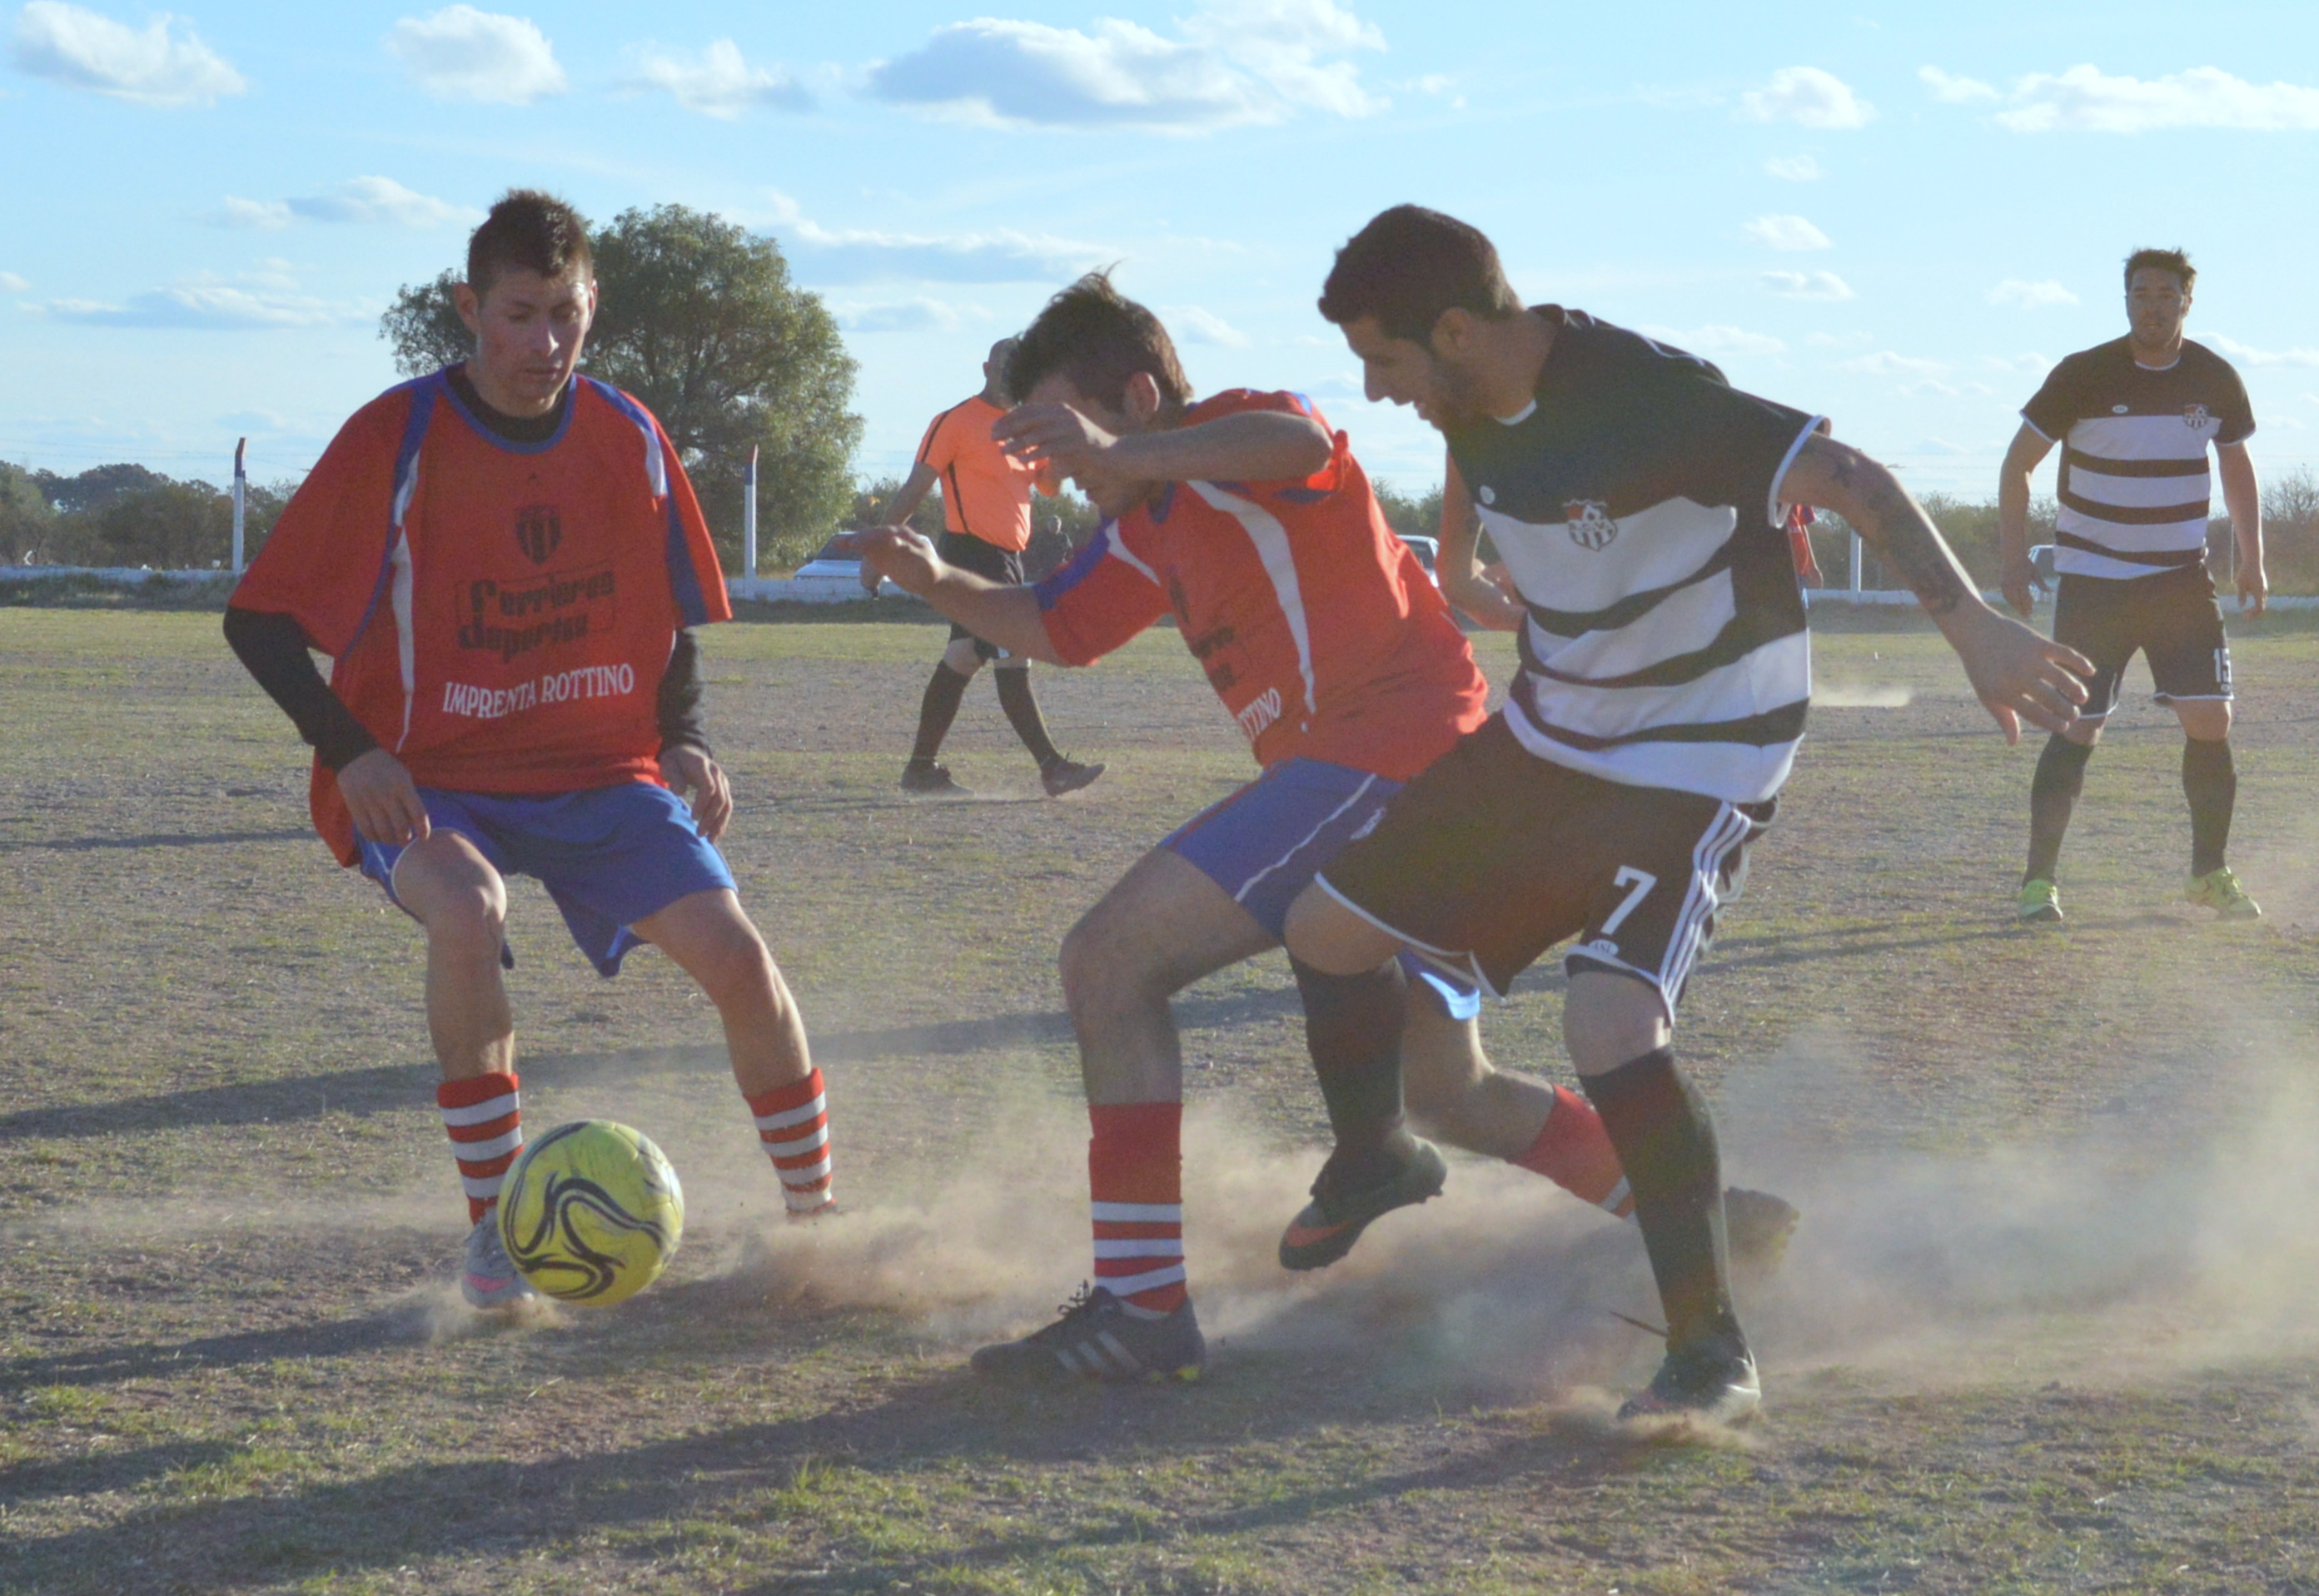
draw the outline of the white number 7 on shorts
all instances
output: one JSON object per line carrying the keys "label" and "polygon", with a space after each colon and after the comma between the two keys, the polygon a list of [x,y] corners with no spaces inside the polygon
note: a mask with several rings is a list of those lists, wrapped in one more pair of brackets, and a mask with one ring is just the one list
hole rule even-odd
{"label": "white number 7 on shorts", "polygon": [[1630,867],[1618,868],[1613,879],[1614,887],[1630,888],[1628,895],[1614,912],[1602,923],[1599,932],[1604,936],[1611,935],[1656,884],[1657,878],[1653,874]]}

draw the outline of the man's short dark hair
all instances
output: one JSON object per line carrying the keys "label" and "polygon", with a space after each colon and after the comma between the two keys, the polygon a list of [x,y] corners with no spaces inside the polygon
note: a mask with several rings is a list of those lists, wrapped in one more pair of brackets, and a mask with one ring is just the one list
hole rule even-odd
{"label": "man's short dark hair", "polygon": [[2197,274],[2186,252],[2180,248],[2170,249],[2144,248],[2136,249],[2125,259],[2124,274],[2125,285],[2130,292],[2135,272],[2144,269],[2162,270],[2176,275],[2185,295],[2192,292]]}
{"label": "man's short dark hair", "polygon": [[587,221],[568,203],[541,191],[519,189],[509,192],[493,205],[487,218],[471,235],[467,250],[466,284],[480,297],[485,295],[501,275],[510,269],[528,270],[553,280],[576,269],[582,277],[592,276],[592,257]]}
{"label": "man's short dark hair", "polygon": [[1378,213],[1340,250],[1318,305],[1322,317],[1340,327],[1373,317],[1387,337],[1427,345],[1442,312],[1457,307],[1484,320],[1503,320],[1525,308],[1506,280],[1495,248],[1478,229],[1439,212],[1406,203]]}
{"label": "man's short dark hair", "polygon": [[1105,270],[1091,272],[1053,296],[1020,338],[1006,366],[1005,386],[1018,403],[1049,376],[1060,374],[1078,393],[1116,410],[1124,410],[1127,384],[1138,373],[1150,374],[1159,390],[1162,415],[1172,415],[1190,401],[1191,390],[1167,329],[1150,310],[1119,293]]}

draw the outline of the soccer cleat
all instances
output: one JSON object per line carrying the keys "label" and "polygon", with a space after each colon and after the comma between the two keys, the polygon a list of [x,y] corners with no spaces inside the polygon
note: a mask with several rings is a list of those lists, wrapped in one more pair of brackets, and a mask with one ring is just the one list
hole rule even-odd
{"label": "soccer cleat", "polygon": [[951,798],[970,798],[973,792],[956,782],[946,766],[930,761],[923,763],[914,761],[907,764],[899,783],[901,790],[907,796]]}
{"label": "soccer cleat", "polygon": [[1059,798],[1090,786],[1103,774],[1107,767],[1102,762],[1084,763],[1060,757],[1041,766],[1040,775],[1042,786],[1049,798]]}
{"label": "soccer cleat", "polygon": [[507,1308],[537,1296],[535,1289],[516,1269],[506,1250],[499,1231],[497,1208],[493,1208],[474,1225],[465,1244],[461,1285],[465,1301],[473,1307],[483,1310]]}
{"label": "soccer cleat", "polygon": [[1800,1218],[1800,1210],[1773,1194],[1732,1187],[1725,1193],[1726,1222],[1729,1255],[1734,1270],[1758,1279],[1767,1277],[1776,1271]]}
{"label": "soccer cleat", "polygon": [[2063,915],[2059,903],[2057,887],[2052,880],[2040,878],[2025,880],[2019,891],[2016,918],[2026,924],[2054,924],[2062,921]]}
{"label": "soccer cleat", "polygon": [[1670,1350],[1650,1384],[1621,1405],[1617,1417],[1621,1421],[1663,1418],[1689,1418],[1726,1426],[1743,1423],[1754,1416],[1761,1405],[1761,1386],[1752,1353],[1735,1339],[1709,1341],[1680,1351]]}
{"label": "soccer cleat", "polygon": [[2261,918],[2260,908],[2242,888],[2231,870],[2226,865],[2206,875],[2192,878],[2185,890],[2185,900],[2192,904],[2215,909],[2219,919],[2229,921],[2246,921]]}
{"label": "soccer cleat", "polygon": [[1300,1271],[1322,1267],[1346,1257],[1367,1225],[1393,1209],[1423,1202],[1440,1194],[1446,1180],[1447,1165],[1433,1144],[1412,1137],[1412,1150],[1401,1168],[1385,1180],[1357,1187],[1345,1186],[1336,1175],[1337,1160],[1332,1155],[1311,1189],[1313,1200],[1302,1210],[1284,1233],[1277,1255],[1283,1268]]}
{"label": "soccer cleat", "polygon": [[1083,1379],[1118,1383],[1197,1380],[1204,1367],[1206,1349],[1189,1298],[1171,1312],[1157,1318],[1140,1317],[1107,1288],[1083,1286],[1063,1308],[1058,1321],[1022,1339],[987,1346],[973,1353],[970,1366],[978,1375],[1016,1384],[1055,1384]]}

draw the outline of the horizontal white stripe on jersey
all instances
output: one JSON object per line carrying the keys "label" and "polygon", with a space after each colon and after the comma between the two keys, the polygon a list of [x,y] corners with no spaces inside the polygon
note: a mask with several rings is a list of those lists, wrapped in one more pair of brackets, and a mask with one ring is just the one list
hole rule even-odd
{"label": "horizontal white stripe on jersey", "polygon": [[1728,568],[1673,593],[1625,627],[1566,638],[1547,631],[1534,617],[1527,623],[1530,651],[1540,663],[1557,672],[1594,680],[1627,675],[1697,650],[1719,636],[1737,614],[1733,578]]}
{"label": "horizontal white stripe on jersey", "polygon": [[[2203,548],[2207,536],[2208,519],[2203,516],[2179,521],[2140,525],[2100,519],[2065,503],[2058,508],[2055,525],[2057,532],[2077,536],[2124,554],[2171,553]],[[2062,545],[2059,552],[2075,552]]]}
{"label": "horizontal white stripe on jersey", "polygon": [[438,1109],[446,1126],[463,1127],[487,1123],[519,1111],[519,1093],[508,1092],[474,1105],[465,1106],[445,1106]]}
{"label": "horizontal white stripe on jersey", "polygon": [[1097,1222],[1149,1223],[1181,1223],[1181,1204],[1138,1204],[1096,1201],[1091,1204],[1092,1219]]}
{"label": "horizontal white stripe on jersey", "polygon": [[1692,681],[1668,686],[1595,687],[1556,681],[1540,683],[1537,702],[1554,726],[1589,738],[1614,738],[1646,730],[1738,719],[1785,707],[1809,697],[1809,634],[1800,631],[1768,642],[1731,663],[1709,672]]}
{"label": "horizontal white stripe on jersey", "polygon": [[2206,505],[2211,501],[2210,474],[2203,470],[2191,473],[2160,476],[2114,475],[2075,465],[2068,471],[2066,487],[2073,496],[2098,504],[2130,509],[2152,509],[2187,505]]}
{"label": "horizontal white stripe on jersey", "polygon": [[1708,507],[1678,496],[1615,520],[1618,534],[1600,549],[1586,548],[1574,537],[1566,522],[1530,523],[1477,504],[1480,518],[1524,598],[1532,605],[1564,612],[1592,613],[1632,594],[1670,586],[1695,574],[1728,542],[1737,524],[1734,509]]}
{"label": "horizontal white stripe on jersey", "polygon": [[2212,420],[2203,428],[2191,428],[2179,411],[2154,415],[2101,416],[2080,419],[2068,429],[2067,443],[2080,453],[2116,460],[2188,460],[2203,458],[2218,425]]}
{"label": "horizontal white stripe on jersey", "polygon": [[1093,1256],[1096,1259],[1133,1258],[1180,1258],[1184,1256],[1183,1240],[1179,1236],[1119,1240],[1096,1240],[1093,1243]]}
{"label": "horizontal white stripe on jersey", "polygon": [[2061,546],[2055,549],[2055,570],[2057,575],[2092,577],[2116,581],[2132,580],[2163,574],[2184,567],[2178,565],[2155,565],[2110,558],[2095,553]]}
{"label": "horizontal white stripe on jersey", "polygon": [[818,1094],[808,1103],[796,1108],[771,1114],[754,1116],[755,1126],[761,1132],[772,1132],[808,1123],[826,1113],[826,1094]]}
{"label": "horizontal white stripe on jersey", "polygon": [[1733,803],[1759,802],[1774,797],[1790,772],[1797,747],[1793,741],[1762,746],[1743,744],[1690,742],[1643,742],[1597,751],[1581,750],[1553,739],[1533,725],[1520,703],[1509,700],[1505,712],[1509,728],[1529,752],[1550,762],[1621,784],[1667,788],[1702,794]]}
{"label": "horizontal white stripe on jersey", "polygon": [[523,1146],[523,1133],[519,1127],[484,1141],[470,1142],[455,1141],[453,1145],[456,1159],[462,1162],[485,1162]]}

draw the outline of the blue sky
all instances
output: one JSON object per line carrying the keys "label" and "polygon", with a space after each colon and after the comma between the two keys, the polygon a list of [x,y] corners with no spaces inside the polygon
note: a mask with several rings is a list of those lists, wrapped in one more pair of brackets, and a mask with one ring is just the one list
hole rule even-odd
{"label": "blue sky", "polygon": [[0,14],[0,458],[68,471],[118,458],[219,481],[240,433],[260,479],[302,473],[346,413],[395,379],[375,321],[393,291],[459,260],[466,228],[509,185],[549,186],[596,218],[665,201],[709,209],[771,234],[839,316],[860,368],[865,474],[898,471],[931,414],[977,386],[981,351],[1082,267],[1118,261],[1120,284],[1168,317],[1196,387],[1297,387],[1318,399],[1377,474],[1417,489],[1439,477],[1439,445],[1412,418],[1362,401],[1355,364],[1312,306],[1335,246],[1383,205],[1416,199],[1490,231],[1525,296],[1575,304],[1714,356],[1738,384],[1818,412],[1919,486],[1986,496],[2017,410],[2052,359],[2122,331],[2117,263],[2137,243],[2185,244],[2204,269],[2191,329],[2240,364],[2261,423],[2251,446],[2265,475],[2319,456],[2319,319],[2308,299],[2319,143],[2319,7],[2251,3],[2219,12],[2123,1],[1942,5],[1468,5],[1377,0],[909,0],[871,5],[270,6],[195,0],[180,14],[38,0]]}

